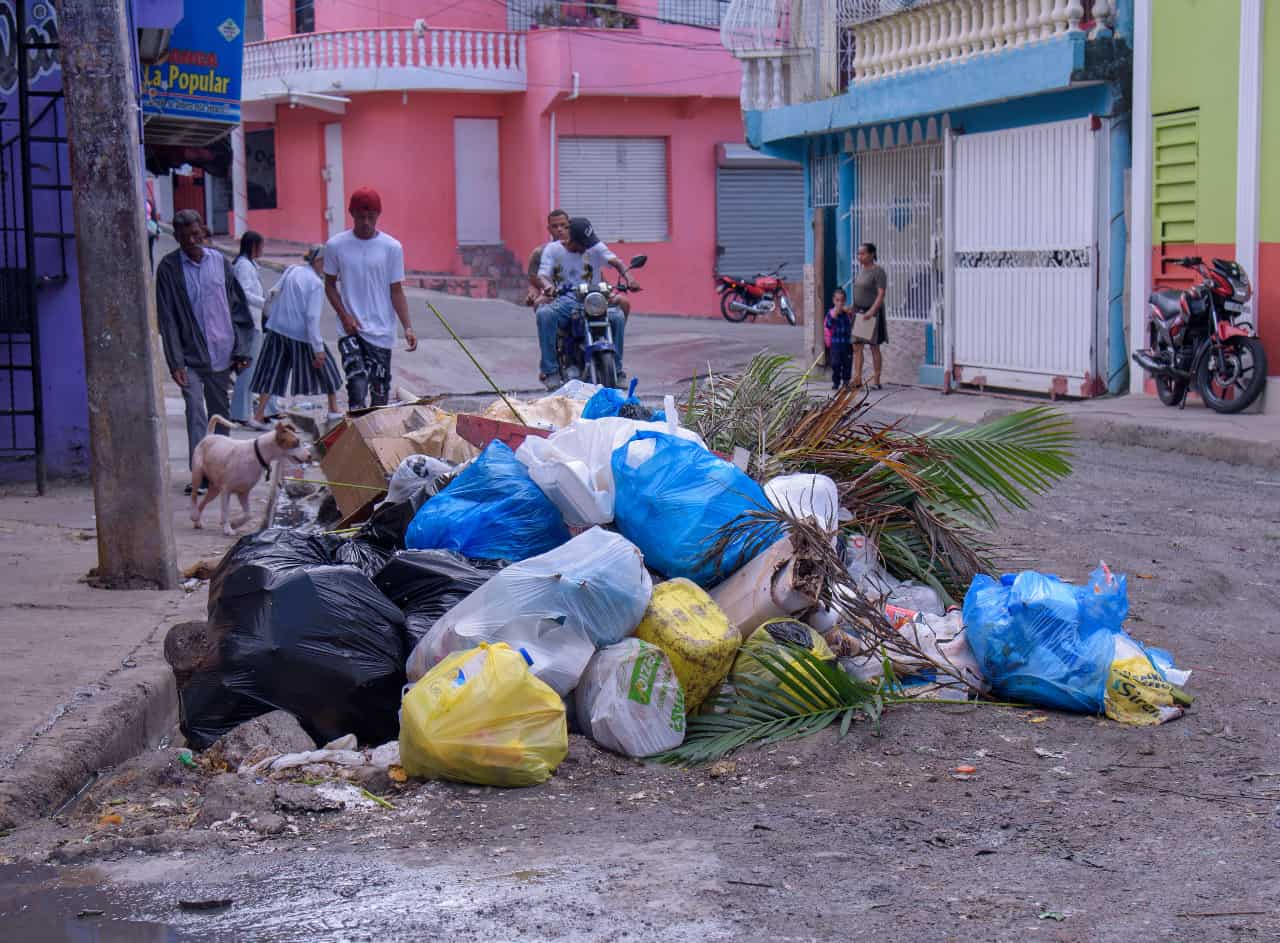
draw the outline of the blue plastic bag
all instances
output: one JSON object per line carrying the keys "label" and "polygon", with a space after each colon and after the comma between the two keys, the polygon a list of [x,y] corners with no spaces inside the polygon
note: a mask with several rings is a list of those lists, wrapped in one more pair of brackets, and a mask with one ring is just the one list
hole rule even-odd
{"label": "blue plastic bag", "polygon": [[408,527],[404,543],[410,549],[439,549],[455,551],[471,558],[518,562],[558,547],[570,539],[570,534],[559,511],[531,479],[526,468],[505,443],[495,440],[442,491],[423,504]]}
{"label": "blue plastic bag", "polygon": [[781,526],[764,522],[735,537],[719,561],[703,559],[718,539],[718,531],[754,510],[772,507],[759,484],[731,464],[719,458],[696,443],[660,432],[642,431],[613,453],[611,462],[615,485],[615,524],[619,531],[642,550],[647,564],[669,578],[686,577],[706,589],[723,580],[784,535]]}
{"label": "blue plastic bag", "polygon": [[966,595],[963,611],[967,637],[978,664],[997,696],[1063,710],[1121,717],[1108,696],[1119,641],[1125,640],[1124,653],[1144,653],[1159,684],[1173,660],[1158,650],[1147,651],[1121,628],[1128,613],[1126,579],[1099,567],[1082,587],[1066,583],[1053,576],[1031,571],[1005,576],[998,582],[983,574],[975,578]]}
{"label": "blue plastic bag", "polygon": [[582,418],[587,419],[609,418],[623,415],[627,418],[638,419],[645,421],[665,422],[666,415],[664,410],[653,411],[646,408],[635,394],[639,378],[633,378],[625,395],[620,390],[604,386],[588,400],[582,412]]}

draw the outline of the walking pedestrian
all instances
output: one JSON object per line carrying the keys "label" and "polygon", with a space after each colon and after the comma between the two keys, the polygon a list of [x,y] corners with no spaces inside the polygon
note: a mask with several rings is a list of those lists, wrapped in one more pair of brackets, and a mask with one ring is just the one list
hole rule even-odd
{"label": "walking pedestrian", "polygon": [[[265,294],[261,280],[258,259],[263,253],[265,239],[256,231],[245,231],[241,238],[239,253],[233,264],[233,271],[245,294],[254,326],[251,354],[255,362],[258,360],[262,344],[261,326],[265,300]],[[251,383],[253,370],[241,370],[236,378],[231,403],[230,419],[246,424],[253,413]],[[276,415],[280,410],[274,400],[268,404],[267,415]]]}
{"label": "walking pedestrian", "polygon": [[304,255],[304,264],[290,266],[273,289],[261,354],[252,375],[251,389],[260,396],[257,409],[249,425],[258,430],[268,430],[266,419],[267,402],[273,396],[326,394],[328,401],[328,417],[331,422],[343,417],[337,406],[336,393],[342,383],[342,377],[319,331],[324,297],[323,267],[324,246],[315,245]]}
{"label": "walking pedestrian", "polygon": [[408,351],[417,350],[417,339],[409,318],[407,299],[403,289],[404,271],[403,248],[397,240],[376,228],[383,207],[378,192],[371,188],[357,189],[348,203],[354,226],[332,237],[324,247],[323,262],[326,296],[336,312],[345,335],[337,342],[347,383],[348,409],[387,405],[390,389],[392,347],[395,343],[397,317],[403,328]]}
{"label": "walking pedestrian", "polygon": [[158,325],[168,369],[183,393],[190,459],[199,441],[206,435],[210,414],[226,416],[230,409],[229,394],[232,369],[243,370],[250,365],[253,325],[245,295],[226,257],[203,246],[207,235],[201,215],[193,210],[183,210],[174,215],[173,226],[179,248],[162,258],[156,272],[156,297]]}
{"label": "walking pedestrian", "polygon": [[887,275],[877,262],[878,253],[875,244],[868,242],[859,246],[857,256],[860,266],[853,283],[853,310],[856,317],[853,334],[854,360],[852,370],[853,386],[862,386],[863,350],[866,345],[871,347],[873,374],[871,389],[881,390],[882,358],[881,345],[888,343],[887,322],[884,305],[887,287]]}
{"label": "walking pedestrian", "polygon": [[832,306],[826,315],[824,321],[824,327],[827,339],[832,372],[832,390],[837,391],[850,382],[853,350],[852,336],[853,324],[852,310],[846,305],[846,295],[843,288],[836,288],[832,295]]}
{"label": "walking pedestrian", "polygon": [[149,263],[151,270],[155,270],[154,247],[160,233],[159,224],[159,213],[153,200],[149,194],[144,201],[144,211],[148,243]]}

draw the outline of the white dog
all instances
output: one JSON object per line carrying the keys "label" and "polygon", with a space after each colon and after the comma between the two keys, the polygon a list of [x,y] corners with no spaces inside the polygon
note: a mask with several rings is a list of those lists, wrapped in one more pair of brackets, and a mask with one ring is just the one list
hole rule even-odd
{"label": "white dog", "polygon": [[[248,441],[213,434],[219,424],[230,427],[234,424],[217,414],[209,420],[206,437],[195,448],[192,463],[192,498],[191,519],[195,528],[200,529],[203,509],[216,497],[221,497],[221,521],[223,534],[233,537],[233,529],[242,526],[249,518],[249,493],[276,459],[286,455],[298,462],[308,461],[310,449],[302,443],[294,426],[286,422],[278,422],[274,428]],[[243,514],[233,522],[229,521],[229,499],[232,494],[238,496]],[[197,496],[198,488],[202,480],[208,483],[208,492],[202,499]]]}

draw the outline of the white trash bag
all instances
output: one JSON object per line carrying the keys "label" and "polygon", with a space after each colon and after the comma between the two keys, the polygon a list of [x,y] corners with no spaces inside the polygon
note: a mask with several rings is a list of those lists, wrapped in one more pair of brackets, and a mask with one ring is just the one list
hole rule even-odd
{"label": "white trash bag", "polygon": [[593,528],[555,549],[507,567],[444,614],[413,649],[407,664],[408,680],[414,683],[449,653],[473,648],[480,642],[505,642],[514,650],[525,649],[532,660],[532,672],[563,696],[575,688],[596,648],[613,644],[632,634],[644,615],[652,593],[652,581],[644,567],[641,551],[619,534]]}
{"label": "white trash bag", "polygon": [[390,479],[385,502],[391,504],[412,501],[412,506],[416,509],[435,493],[436,485],[440,478],[453,472],[455,468],[448,463],[436,458],[423,454],[412,454],[402,460]]}
{"label": "white trash bag", "polygon": [[574,694],[578,720],[582,730],[603,748],[630,757],[644,757],[674,749],[683,742],[685,731],[685,707],[683,691],[666,654],[658,647],[636,638],[630,638],[595,652]]}
{"label": "white trash bag", "polygon": [[771,504],[777,509],[787,511],[797,518],[812,518],[834,537],[839,523],[839,495],[835,482],[825,475],[796,473],[775,477],[765,484],[764,491]]}
{"label": "white trash bag", "polygon": [[[546,438],[528,437],[516,451],[516,456],[529,470],[530,477],[560,511],[569,526],[583,527],[613,522],[615,489],[611,463],[613,452],[628,442],[639,431],[670,432],[670,425],[614,417],[580,420]],[[701,438],[693,431],[676,427],[672,433],[703,446]]]}

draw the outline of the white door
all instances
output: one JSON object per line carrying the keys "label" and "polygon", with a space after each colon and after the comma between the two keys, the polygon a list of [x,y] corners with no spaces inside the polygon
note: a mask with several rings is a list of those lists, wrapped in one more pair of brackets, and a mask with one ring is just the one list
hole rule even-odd
{"label": "white door", "polygon": [[1055,394],[1090,395],[1097,383],[1098,138],[1088,118],[1009,130],[960,136],[955,143],[954,349],[955,379],[966,384],[1015,388]]}
{"label": "white door", "polygon": [[499,152],[498,119],[457,118],[454,124],[456,183],[456,210],[457,242],[462,245],[495,245],[501,243]]}
{"label": "white door", "polygon": [[342,125],[338,123],[324,124],[324,166],[322,172],[326,183],[325,216],[327,227],[327,237],[331,237],[349,227],[346,215],[342,149]]}

